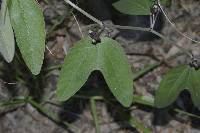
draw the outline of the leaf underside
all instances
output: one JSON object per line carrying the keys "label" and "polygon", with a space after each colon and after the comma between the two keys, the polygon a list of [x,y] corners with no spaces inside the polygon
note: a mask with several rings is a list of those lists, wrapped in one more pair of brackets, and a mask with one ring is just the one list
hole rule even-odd
{"label": "leaf underside", "polygon": [[11,18],[11,22],[16,38],[17,44],[19,48],[23,58],[26,64],[32,73],[36,75],[40,73],[41,67],[43,63],[45,46],[45,27],[43,15],[42,11],[39,6],[37,2],[34,0],[12,0],[9,5],[9,9]]}
{"label": "leaf underside", "polygon": [[117,42],[111,39],[107,38],[102,38],[102,42],[96,45],[92,45],[92,39],[86,38],[80,41],[71,49],[64,62],[58,84],[57,89],[57,95],[59,100],[63,101],[67,100],[77,92],[82,86],[86,81],[92,71],[97,70],[101,71],[113,95],[117,98],[120,103],[127,107],[132,103],[133,91],[132,73],[130,67],[128,63],[125,55],[122,49]]}
{"label": "leaf underside", "polygon": [[161,108],[165,107],[169,105],[174,102],[182,90],[187,89],[191,94],[192,100],[195,106],[200,107],[200,84],[199,80],[200,74],[200,70],[198,70],[198,71],[194,69],[189,67],[190,66],[182,65],[184,66],[180,66],[169,71],[161,82],[159,88],[156,92],[155,103],[156,107]]}

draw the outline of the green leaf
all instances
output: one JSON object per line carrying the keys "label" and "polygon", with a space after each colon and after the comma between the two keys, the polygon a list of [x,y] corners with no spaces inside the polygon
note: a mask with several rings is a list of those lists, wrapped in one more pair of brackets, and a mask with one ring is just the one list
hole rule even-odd
{"label": "green leaf", "polygon": [[70,51],[65,59],[61,72],[59,79],[59,81],[57,87],[57,93],[56,91],[59,100],[62,101],[63,101],[67,100],[77,92],[87,80],[90,74],[94,69],[96,56],[96,50],[97,50],[91,43],[91,39],[87,38],[78,42]]}
{"label": "green leaf", "polygon": [[26,64],[33,74],[37,75],[40,71],[43,63],[45,46],[45,27],[43,15],[42,11],[38,4],[35,0],[11,0],[9,5],[9,9],[11,18],[11,23],[13,27],[16,38],[17,44],[19,48],[23,58]]}
{"label": "green leaf", "polygon": [[156,92],[155,102],[155,106],[159,108],[165,107],[169,105],[176,100],[176,99],[182,90],[187,89],[191,94],[191,96],[195,106],[200,106],[200,79],[199,81],[200,74],[200,70],[198,70],[198,71],[194,69],[189,67],[190,66],[182,65],[184,66],[180,66],[169,71],[161,82],[159,88]]}
{"label": "green leaf", "polygon": [[107,38],[102,38],[102,42],[95,45],[92,44],[92,39],[86,38],[80,41],[71,49],[64,62],[57,88],[57,95],[59,100],[63,101],[68,99],[76,93],[86,81],[92,71],[96,70],[100,70],[102,73],[111,91],[121,104],[127,107],[132,103],[133,91],[133,87],[132,74],[130,66],[122,49],[119,44],[115,41],[111,39]]}
{"label": "green leaf", "polygon": [[121,12],[125,14],[134,15],[149,15],[150,13],[150,1],[148,0],[121,0],[113,4],[114,7]]}
{"label": "green leaf", "polygon": [[192,100],[195,106],[200,107],[200,70],[197,71],[197,70],[190,68],[188,79],[187,85],[188,89],[188,90],[191,94]]}
{"label": "green leaf", "polygon": [[[113,5],[116,9],[125,14],[134,15],[150,15],[150,8],[151,8],[153,4],[153,0],[120,0],[116,2]],[[161,0],[162,5],[163,4],[166,4],[167,2],[167,0]]]}
{"label": "green leaf", "polygon": [[99,68],[103,75],[111,91],[117,99],[123,105],[126,107],[130,106],[131,102],[132,104],[133,96],[133,86],[132,73],[131,68],[127,60],[126,56],[121,47],[117,42],[111,39],[107,38],[103,38],[101,44],[98,44],[99,49],[98,50],[99,53],[97,61],[98,59],[99,61]]}
{"label": "green leaf", "polygon": [[13,30],[11,25],[10,18],[7,6],[6,0],[3,0],[1,5],[0,18],[0,53],[2,54],[4,58],[7,62],[11,62],[13,60],[15,49],[15,44]]}
{"label": "green leaf", "polygon": [[167,106],[173,102],[175,101],[179,94],[184,88],[185,90],[186,83],[185,81],[187,80],[189,73],[189,68],[188,70],[187,66],[182,66],[172,69],[169,71],[161,82],[159,87],[157,91],[156,90],[155,105],[158,107],[163,107]]}

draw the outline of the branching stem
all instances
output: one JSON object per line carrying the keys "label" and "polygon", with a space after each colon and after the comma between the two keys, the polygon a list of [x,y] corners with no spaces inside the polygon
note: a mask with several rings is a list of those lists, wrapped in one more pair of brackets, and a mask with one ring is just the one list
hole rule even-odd
{"label": "branching stem", "polygon": [[[167,38],[161,34],[151,28],[136,27],[130,26],[112,25],[114,24],[110,25],[112,24],[107,25],[109,24],[105,24],[101,21],[97,19],[79,7],[73,3],[69,0],[63,0],[77,10],[90,19],[102,27],[112,28],[121,29],[133,30],[137,30],[141,31],[150,32],[156,35],[164,40],[169,42],[170,44],[175,46],[176,47],[181,51],[190,57],[192,57],[192,54],[187,50],[177,44],[173,41]],[[193,41],[195,42],[194,39]]]}

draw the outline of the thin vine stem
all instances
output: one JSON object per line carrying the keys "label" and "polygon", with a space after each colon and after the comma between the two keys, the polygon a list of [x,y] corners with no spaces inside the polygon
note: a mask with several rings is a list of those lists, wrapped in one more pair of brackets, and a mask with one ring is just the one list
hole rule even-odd
{"label": "thin vine stem", "polygon": [[101,21],[97,19],[93,16],[88,13],[79,7],[69,0],[63,0],[77,10],[84,15],[102,27],[111,28],[122,29],[133,30],[137,30],[141,31],[150,32],[156,35],[164,40],[169,42],[170,44],[175,46],[176,47],[181,51],[191,58],[192,56],[192,54],[187,50],[177,44],[173,41],[167,38],[161,34],[151,28],[136,27],[130,26],[125,26],[110,24],[105,24]]}
{"label": "thin vine stem", "polygon": [[74,13],[72,11],[72,14],[76,22],[80,33],[82,38],[84,37],[82,30],[78,21]]}
{"label": "thin vine stem", "polygon": [[156,35],[166,41],[169,42],[178,48],[183,52],[189,56],[192,57],[192,54],[188,51],[175,43],[173,43],[175,42],[165,37],[161,34],[151,28],[147,28],[137,27],[128,26],[114,25],[107,25],[105,26],[110,27],[118,29],[134,30],[136,30],[150,32]]}
{"label": "thin vine stem", "polygon": [[99,20],[94,17],[79,7],[69,0],[64,0],[64,1],[77,10],[90,19],[98,24],[103,27],[103,23]]}
{"label": "thin vine stem", "polygon": [[164,40],[169,42],[173,45],[175,46],[181,51],[186,54],[191,58],[193,57],[192,53],[191,53],[187,50],[175,43],[173,43],[175,42],[165,37],[163,37],[165,36],[159,33],[154,30],[153,30],[150,32],[156,35]]}
{"label": "thin vine stem", "polygon": [[200,44],[200,41],[192,39],[192,38],[185,34],[180,31],[176,26],[170,19],[166,13],[165,12],[163,8],[162,7],[160,0],[158,0],[158,4],[159,8],[164,16],[165,16],[166,19],[173,28],[182,36],[188,39],[193,42],[198,43]]}
{"label": "thin vine stem", "polygon": [[119,29],[130,30],[135,30],[142,31],[151,32],[151,28],[135,27],[131,26],[114,25],[112,24],[105,24],[106,27]]}

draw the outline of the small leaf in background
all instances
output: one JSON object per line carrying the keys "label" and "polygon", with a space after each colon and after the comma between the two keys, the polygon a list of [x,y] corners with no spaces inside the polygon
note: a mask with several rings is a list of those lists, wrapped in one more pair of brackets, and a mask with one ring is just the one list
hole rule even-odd
{"label": "small leaf in background", "polygon": [[156,90],[155,105],[160,108],[170,105],[170,104],[175,101],[179,94],[183,89],[187,89],[185,88],[186,84],[185,81],[187,80],[189,73],[189,68],[188,70],[187,66],[181,66],[170,70],[165,76],[161,82],[159,87],[157,91]]}
{"label": "small leaf in background", "polygon": [[191,97],[193,102],[196,107],[200,107],[200,70],[196,70],[193,68],[189,68],[190,70],[189,69],[188,83],[187,81],[188,91],[191,93]]}
{"label": "small leaf in background", "polygon": [[121,0],[113,4],[114,7],[121,12],[125,14],[134,15],[149,15],[150,13],[150,4],[151,4],[149,0]]}
{"label": "small leaf in background", "polygon": [[62,101],[63,101],[67,100],[77,92],[83,85],[87,80],[90,74],[94,69],[96,56],[96,49],[91,43],[92,40],[88,38],[87,38],[78,42],[70,51],[66,57],[62,68],[57,87],[57,93],[56,91],[59,100]]}
{"label": "small leaf in background", "polygon": [[180,66],[169,71],[161,82],[159,87],[157,91],[156,90],[155,105],[156,107],[161,108],[165,107],[169,105],[174,102],[182,90],[187,89],[191,94],[191,95],[194,105],[199,107],[200,105],[200,78],[199,80],[200,74],[200,70],[195,70],[195,69],[185,65],[181,66]]}
{"label": "small leaf in background", "polygon": [[110,89],[113,94],[122,105],[126,107],[130,106],[133,100],[133,86],[132,73],[131,68],[129,64],[126,56],[123,50],[118,42],[109,38],[103,38],[102,41],[102,43],[98,44],[99,50],[98,48],[99,56],[98,55],[99,64],[100,68],[99,68],[103,75]]}
{"label": "small leaf in background", "polygon": [[[114,7],[122,13],[130,15],[150,15],[150,10],[153,4],[153,0],[120,0],[116,2],[113,5]],[[163,5],[167,3],[168,0],[161,0],[161,2]]]}
{"label": "small leaf in background", "polygon": [[11,18],[11,22],[16,38],[17,44],[19,48],[23,58],[26,64],[32,73],[35,75],[39,74],[41,67],[43,63],[45,47],[45,27],[43,15],[42,11],[39,6],[37,2],[34,0],[11,0],[9,6],[9,10]]}
{"label": "small leaf in background", "polygon": [[13,59],[15,51],[15,43],[13,31],[10,20],[10,18],[7,6],[6,0],[3,0],[1,5],[0,16],[0,52],[4,58],[7,62],[11,62]]}
{"label": "small leaf in background", "polygon": [[66,58],[62,69],[57,88],[57,95],[59,100],[63,101],[68,99],[76,93],[82,86],[86,81],[92,71],[97,70],[101,71],[111,91],[117,99],[121,104],[127,107],[132,103],[133,99],[133,87],[132,74],[130,66],[122,49],[119,44],[115,41],[111,39],[107,38],[102,38],[102,42],[95,45],[92,44],[92,38],[84,38],[75,45],[70,51]]}

